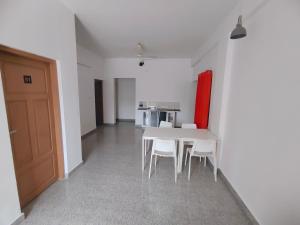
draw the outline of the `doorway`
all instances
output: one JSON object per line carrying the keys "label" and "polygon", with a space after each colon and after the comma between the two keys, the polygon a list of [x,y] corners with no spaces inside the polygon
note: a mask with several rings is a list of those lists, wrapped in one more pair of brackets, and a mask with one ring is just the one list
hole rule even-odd
{"label": "doorway", "polygon": [[58,179],[64,177],[64,170],[61,133],[58,87],[55,61],[49,59],[2,46],[0,46],[0,68],[5,100],[11,144],[20,204],[22,208]]}
{"label": "doorway", "polygon": [[134,78],[116,78],[116,118],[117,122],[135,122],[136,104],[136,79]]}
{"label": "doorway", "polygon": [[102,80],[98,80],[96,79],[94,80],[95,94],[95,102],[96,120],[96,127],[102,126],[103,124],[103,84]]}

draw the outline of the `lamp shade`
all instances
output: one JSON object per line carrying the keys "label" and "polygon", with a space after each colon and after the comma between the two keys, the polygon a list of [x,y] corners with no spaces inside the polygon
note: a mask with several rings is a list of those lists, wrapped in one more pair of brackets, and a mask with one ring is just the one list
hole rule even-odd
{"label": "lamp shade", "polygon": [[237,25],[236,26],[232,32],[231,31],[231,35],[230,38],[233,39],[238,39],[243,38],[247,36],[247,32],[245,28],[242,25],[242,16],[239,16]]}

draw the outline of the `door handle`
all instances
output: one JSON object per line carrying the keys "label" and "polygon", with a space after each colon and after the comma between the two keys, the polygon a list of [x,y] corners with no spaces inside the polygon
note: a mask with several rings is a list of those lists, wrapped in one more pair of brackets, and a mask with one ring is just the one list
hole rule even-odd
{"label": "door handle", "polygon": [[17,131],[18,130],[11,130],[9,131],[10,135],[11,135],[15,134]]}

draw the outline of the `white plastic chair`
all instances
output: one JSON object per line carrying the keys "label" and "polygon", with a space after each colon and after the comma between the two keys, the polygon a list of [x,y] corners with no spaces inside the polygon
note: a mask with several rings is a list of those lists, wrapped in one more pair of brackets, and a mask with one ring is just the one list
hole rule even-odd
{"label": "white plastic chair", "polygon": [[173,124],[171,122],[161,121],[159,127],[160,128],[172,128],[173,126]]}
{"label": "white plastic chair", "polygon": [[176,184],[177,180],[177,156],[176,151],[177,147],[176,142],[175,140],[159,139],[154,139],[152,147],[150,163],[149,174],[149,180],[151,176],[151,172],[152,162],[153,156],[155,156],[155,170],[156,168],[157,160],[157,156],[164,157],[170,157],[174,158],[174,167],[175,181]]}
{"label": "white plastic chair", "polygon": [[[197,129],[197,125],[193,123],[182,123],[182,126],[180,126],[184,129]],[[185,144],[184,145],[191,148],[193,144],[193,142],[191,141],[187,141],[183,143]],[[200,157],[200,163],[202,158],[203,157]]]}
{"label": "white plastic chair", "polygon": [[187,162],[187,157],[188,153],[190,154],[189,159],[189,163],[188,180],[190,180],[191,160],[192,157],[205,157],[205,164],[206,162],[206,157],[210,157],[209,156],[213,157],[214,165],[214,173],[215,183],[217,180],[217,163],[216,146],[216,142],[211,140],[203,140],[199,141],[195,141],[192,148],[188,148],[186,152],[185,161],[185,166]]}

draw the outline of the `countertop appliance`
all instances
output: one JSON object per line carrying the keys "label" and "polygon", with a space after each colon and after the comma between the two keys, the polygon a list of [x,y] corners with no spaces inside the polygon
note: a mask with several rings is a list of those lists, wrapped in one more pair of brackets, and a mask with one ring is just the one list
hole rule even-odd
{"label": "countertop appliance", "polygon": [[166,102],[142,101],[144,102],[139,102],[139,105],[138,110],[142,111],[142,115],[143,121],[142,126],[145,127],[158,127],[160,122],[160,121],[164,121],[171,122],[175,128],[176,124],[176,118],[177,114],[180,110],[180,104],[177,102]]}

